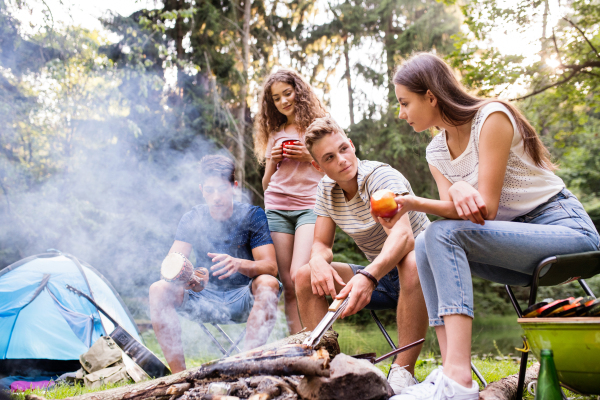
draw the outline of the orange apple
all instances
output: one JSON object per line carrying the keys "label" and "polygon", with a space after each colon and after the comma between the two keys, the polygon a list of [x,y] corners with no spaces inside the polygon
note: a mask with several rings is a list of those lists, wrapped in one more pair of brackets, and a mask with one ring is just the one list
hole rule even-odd
{"label": "orange apple", "polygon": [[398,211],[398,206],[394,199],[395,199],[395,195],[392,191],[385,189],[376,191],[370,198],[371,207],[373,214],[379,217],[384,218],[390,218],[394,216]]}

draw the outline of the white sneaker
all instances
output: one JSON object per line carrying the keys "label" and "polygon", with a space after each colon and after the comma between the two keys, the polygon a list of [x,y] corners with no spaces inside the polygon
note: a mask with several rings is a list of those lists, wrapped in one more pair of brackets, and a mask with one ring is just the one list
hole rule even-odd
{"label": "white sneaker", "polygon": [[397,364],[392,363],[387,379],[389,383],[395,394],[399,394],[402,390],[417,383],[418,383],[411,373],[404,368]]}
{"label": "white sneaker", "polygon": [[466,388],[456,382],[443,374],[441,367],[432,372],[425,381],[420,384],[402,390],[401,394],[392,397],[390,400],[479,400],[479,385],[473,380],[471,388]]}

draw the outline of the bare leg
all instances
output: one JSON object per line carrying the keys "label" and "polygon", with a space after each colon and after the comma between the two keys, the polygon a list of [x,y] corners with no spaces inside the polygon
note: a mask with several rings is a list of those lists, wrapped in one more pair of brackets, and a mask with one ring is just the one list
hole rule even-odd
{"label": "bare leg", "polygon": [[247,331],[245,341],[245,350],[249,350],[265,344],[274,326],[276,320],[277,306],[277,302],[279,290],[279,283],[275,277],[268,275],[260,275],[254,279],[252,286],[252,292],[254,296],[254,304],[247,321]]}
{"label": "bare leg", "polygon": [[[411,343],[425,337],[428,324],[428,319],[426,307],[418,276],[414,251],[410,251],[403,259],[398,267],[400,284],[401,289],[397,309],[398,342],[400,347]],[[401,366],[408,365],[407,370],[414,375],[414,367],[422,347],[421,345],[399,354],[394,362]]]}
{"label": "bare leg", "polygon": [[151,285],[149,295],[151,319],[154,331],[169,366],[172,372],[176,373],[186,369],[184,353],[181,338],[181,326],[175,309],[182,304],[184,296],[184,291],[183,287],[164,281],[158,281]]}
{"label": "bare leg", "polygon": [[461,385],[470,388],[472,384],[471,363],[472,318],[468,316],[459,314],[442,316],[445,324],[446,342],[445,359],[443,360],[444,368],[444,374]]}
{"label": "bare leg", "polygon": [[294,242],[293,258],[291,264],[291,269],[290,269],[293,285],[295,285],[295,276],[298,269],[304,265],[308,264],[310,260],[310,255],[314,237],[314,224],[306,224],[301,226],[296,230]]}
{"label": "bare leg", "polygon": [[295,291],[290,272],[293,254],[291,250],[294,248],[294,235],[278,232],[272,232],[271,235],[275,247],[279,276],[284,288],[284,297],[285,311],[289,332],[293,334],[301,330],[301,326]]}
{"label": "bare leg", "polygon": [[[303,266],[297,271],[295,284],[299,307],[300,314],[303,326],[310,330],[314,329],[325,315],[327,313],[328,305],[326,298],[312,292],[310,267],[308,264]],[[341,263],[331,263],[336,270],[344,282],[348,282],[352,278],[353,274],[352,270],[347,264]],[[336,291],[338,292],[343,288],[335,282]]]}
{"label": "bare leg", "polygon": [[440,326],[436,326],[435,329],[442,358],[442,359],[443,364],[446,359],[446,351],[447,347],[446,332],[445,327],[446,326],[442,325]]}

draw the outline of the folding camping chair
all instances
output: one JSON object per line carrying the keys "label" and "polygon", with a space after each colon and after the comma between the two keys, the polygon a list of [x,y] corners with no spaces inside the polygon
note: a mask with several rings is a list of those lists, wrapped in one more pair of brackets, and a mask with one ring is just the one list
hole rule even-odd
{"label": "folding camping chair", "polygon": [[221,352],[223,354],[223,358],[228,357],[235,349],[239,354],[241,351],[238,346],[238,345],[244,337],[246,332],[246,328],[245,327],[235,340],[232,340],[230,336],[216,323],[210,323],[225,339],[228,343],[229,348],[227,349],[221,344],[205,325],[205,323],[199,322],[198,324],[204,332],[211,340]]}
{"label": "folding camping chair", "polygon": [[[397,347],[387,332],[385,328],[377,316],[374,310],[369,310],[372,318],[377,325],[386,340],[393,350],[397,349]],[[473,372],[477,377],[483,385],[485,387],[487,387],[487,383],[485,379],[472,362],[471,363],[471,368]]]}
{"label": "folding camping chair", "polygon": [[[578,281],[586,295],[596,298],[584,279],[590,278],[600,273],[600,251],[589,252],[554,256],[546,258],[539,263],[534,271],[531,282],[527,286],[531,286],[529,297],[528,307],[536,303],[538,287],[542,286],[552,286]],[[522,400],[523,388],[527,364],[528,352],[522,352],[517,391],[517,400]],[[516,299],[510,285],[505,285],[506,290],[519,319],[523,316],[522,310]]]}

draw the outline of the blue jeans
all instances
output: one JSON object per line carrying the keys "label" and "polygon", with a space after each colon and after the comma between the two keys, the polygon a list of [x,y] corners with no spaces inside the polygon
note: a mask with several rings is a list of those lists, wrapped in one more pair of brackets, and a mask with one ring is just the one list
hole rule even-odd
{"label": "blue jeans", "polygon": [[[395,266],[390,272],[380,279],[378,285],[372,293],[369,304],[364,308],[370,310],[379,310],[396,309],[399,297],[399,291],[400,291],[398,270]],[[353,264],[348,264],[355,275],[359,269],[363,269],[367,267]]]}
{"label": "blue jeans", "polygon": [[446,315],[461,314],[473,317],[473,292],[471,274],[498,283],[524,286],[530,283],[535,268],[542,259],[550,256],[599,250],[600,238],[591,220],[576,197],[567,190],[563,190],[532,211],[511,221],[486,221],[483,226],[464,220],[441,220],[433,222],[426,230],[417,237],[415,245],[416,258],[419,276],[427,307],[430,326],[444,325],[442,317]]}
{"label": "blue jeans", "polygon": [[[184,299],[181,305],[177,308],[178,313],[188,319],[200,322],[207,323],[227,324],[234,323],[245,323],[254,305],[254,297],[252,293],[252,286],[254,279],[252,279],[248,285],[240,286],[224,289],[216,289],[210,286],[199,292],[188,290],[184,291]],[[279,292],[278,296],[280,296],[283,288],[281,282],[279,282]]]}

